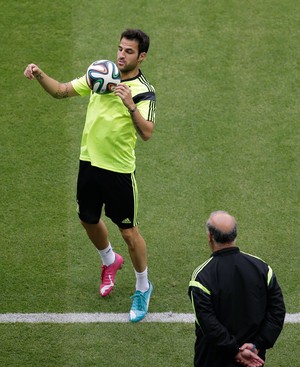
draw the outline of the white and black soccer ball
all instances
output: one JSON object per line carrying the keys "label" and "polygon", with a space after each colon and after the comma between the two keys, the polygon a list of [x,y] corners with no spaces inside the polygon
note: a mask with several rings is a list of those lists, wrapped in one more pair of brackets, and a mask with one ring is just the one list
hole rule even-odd
{"label": "white and black soccer ball", "polygon": [[99,94],[105,94],[113,92],[115,86],[120,83],[121,79],[119,70],[114,62],[107,60],[99,60],[92,63],[88,68],[86,73],[86,77],[87,83],[93,92]]}

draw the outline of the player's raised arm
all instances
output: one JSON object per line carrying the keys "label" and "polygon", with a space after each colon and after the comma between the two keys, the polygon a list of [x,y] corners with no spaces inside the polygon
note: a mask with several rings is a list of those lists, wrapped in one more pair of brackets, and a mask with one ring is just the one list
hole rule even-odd
{"label": "player's raised arm", "polygon": [[24,71],[24,75],[30,80],[36,79],[46,92],[55,98],[60,99],[79,95],[74,89],[71,82],[62,83],[50,77],[35,64],[29,64]]}
{"label": "player's raised arm", "polygon": [[114,93],[122,99],[124,105],[127,107],[132,119],[134,125],[136,130],[143,140],[146,141],[150,139],[154,129],[154,123],[145,119],[140,113],[132,98],[130,89],[125,83],[119,83],[115,88]]}

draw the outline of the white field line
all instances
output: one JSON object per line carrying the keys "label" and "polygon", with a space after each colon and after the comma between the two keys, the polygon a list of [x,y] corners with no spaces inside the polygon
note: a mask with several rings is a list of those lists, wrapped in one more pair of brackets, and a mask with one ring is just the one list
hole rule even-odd
{"label": "white field line", "polygon": [[[0,323],[124,323],[128,322],[128,314],[122,313],[23,313],[8,313],[4,314],[0,314]],[[142,322],[172,323],[194,323],[195,319],[193,314],[165,312],[163,313],[149,313]],[[294,314],[286,314],[285,323],[300,323],[300,313],[296,313]]]}

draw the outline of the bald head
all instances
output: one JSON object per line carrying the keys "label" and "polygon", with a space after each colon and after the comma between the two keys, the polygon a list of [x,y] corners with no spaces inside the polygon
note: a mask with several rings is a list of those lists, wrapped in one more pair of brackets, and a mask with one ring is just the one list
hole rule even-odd
{"label": "bald head", "polygon": [[211,238],[214,243],[225,244],[231,244],[235,241],[237,234],[237,224],[235,218],[228,213],[224,211],[214,211],[210,216],[207,222],[206,226]]}

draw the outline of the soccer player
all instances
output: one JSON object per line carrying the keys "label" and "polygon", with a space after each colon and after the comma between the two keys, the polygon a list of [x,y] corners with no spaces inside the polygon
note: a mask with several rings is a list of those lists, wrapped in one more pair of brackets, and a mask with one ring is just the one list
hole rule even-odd
{"label": "soccer player", "polygon": [[282,329],[285,316],[285,306],[281,290],[277,282],[275,275],[270,266],[260,259],[252,255],[241,252],[236,245],[237,225],[235,218],[223,211],[216,211],[211,214],[206,225],[208,240],[212,253],[211,257],[194,271],[191,278],[188,291],[195,313],[196,337],[194,363],[194,367],[233,367],[242,365],[250,367],[263,366],[266,350],[274,345]]}
{"label": "soccer player", "polygon": [[101,283],[99,292],[102,297],[106,297],[114,289],[116,272],[121,268],[124,261],[122,257],[114,251],[108,237],[108,230],[101,217],[103,211],[117,226],[128,247],[129,254],[135,271],[136,281],[135,291],[129,317],[129,321],[138,322],[146,316],[153,287],[148,278],[148,271],[145,241],[139,231],[137,214],[138,204],[138,193],[135,175],[135,155],[134,151],[138,134],[144,141],[150,139],[153,132],[155,120],[156,102],[155,90],[143,74],[140,68],[141,64],[146,58],[150,42],[148,35],[138,29],[127,29],[121,34],[117,54],[117,63],[121,76],[121,83],[115,87],[114,94],[102,95],[92,93],[86,81],[85,75],[77,79],[64,83],[59,82],[49,76],[35,64],[29,64],[23,73],[29,80],[36,79],[43,88],[52,96],[58,99],[75,96],[90,96],[82,138],[77,186],[78,215],[87,235],[98,251],[102,261]]}

